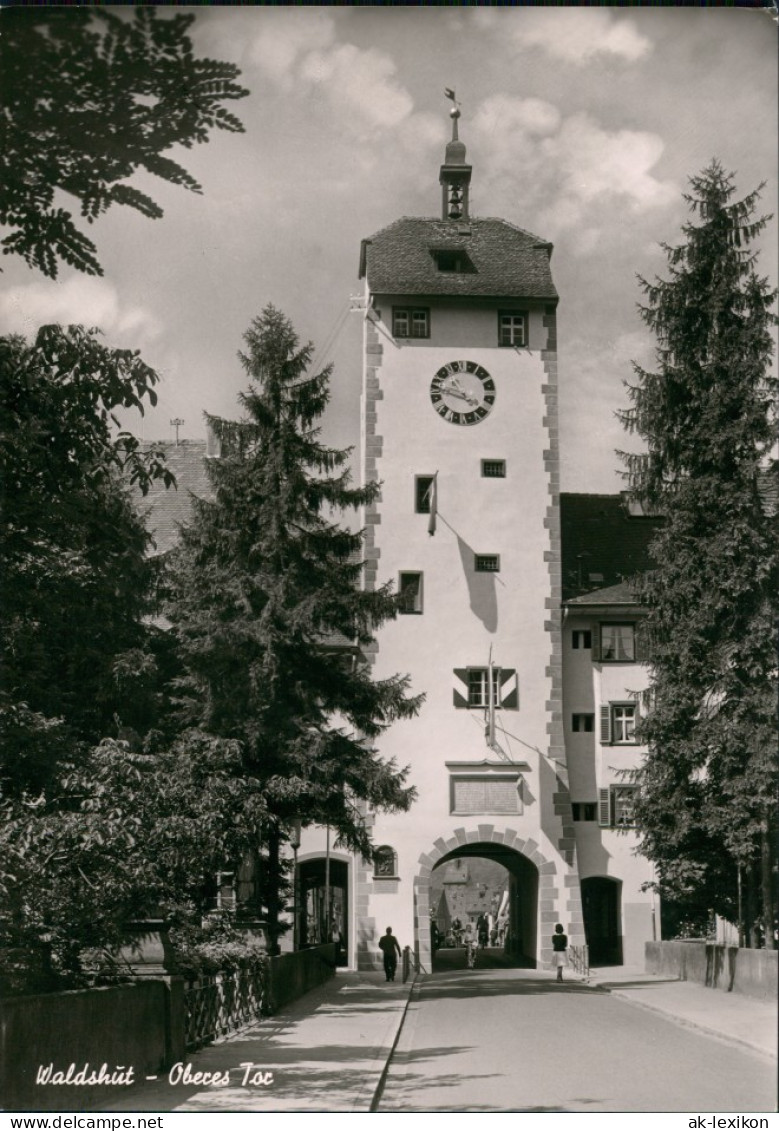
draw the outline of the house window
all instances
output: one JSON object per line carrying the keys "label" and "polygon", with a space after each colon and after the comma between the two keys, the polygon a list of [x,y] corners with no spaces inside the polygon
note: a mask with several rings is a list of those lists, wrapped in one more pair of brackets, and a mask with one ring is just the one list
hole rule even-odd
{"label": "house window", "polygon": [[397,868],[397,854],[391,846],[387,845],[383,845],[377,847],[374,851],[373,858],[375,879],[396,879],[398,875]]}
{"label": "house window", "polygon": [[520,783],[518,775],[459,775],[450,777],[450,806],[452,814],[517,814],[521,812]]}
{"label": "house window", "polygon": [[419,572],[404,572],[399,574],[399,585],[400,607],[399,611],[403,614],[421,614],[423,610],[422,605],[422,583],[423,575]]}
{"label": "house window", "polygon": [[506,464],[505,460],[481,460],[481,473],[482,477],[491,478],[505,478],[506,474]]}
{"label": "house window", "polygon": [[[487,706],[489,701],[489,673],[487,668],[468,669],[468,706],[478,708]],[[495,706],[500,706],[500,669],[493,668],[492,695],[492,701]]]}
{"label": "house window", "polygon": [[610,703],[601,705],[601,743],[610,745],[627,744],[635,744],[636,707],[635,703]]}
{"label": "house window", "polygon": [[429,514],[431,509],[432,492],[434,477],[429,475],[419,476],[415,476],[415,513],[424,514]]}
{"label": "house window", "polygon": [[598,816],[599,824],[604,827],[621,828],[635,827],[635,819],[634,810],[637,787],[630,785],[614,785],[599,791],[599,812]]}
{"label": "house window", "polygon": [[524,347],[526,343],[526,315],[518,312],[499,312],[498,319],[498,342],[500,346],[517,347]]}
{"label": "house window", "polygon": [[601,641],[600,660],[610,662],[633,662],[635,658],[635,626],[630,624],[603,623],[600,627]]}
{"label": "house window", "polygon": [[430,338],[430,324],[429,309],[425,308],[399,307],[393,307],[393,337],[398,338]]}
{"label": "house window", "polygon": [[439,271],[451,273],[474,273],[475,269],[473,263],[464,251],[439,249],[430,251]]}
{"label": "house window", "polygon": [[578,803],[574,802],[572,805],[572,813],[574,822],[585,821],[591,821],[593,822],[597,820],[597,805],[595,802],[589,803]]}
{"label": "house window", "polygon": [[[488,705],[489,667],[469,667],[454,670],[453,705],[460,709],[477,708],[485,709]],[[493,689],[492,694],[494,706],[510,710],[517,710],[519,706],[519,688],[516,668],[498,667],[493,665],[492,670]]]}
{"label": "house window", "polygon": [[573,713],[572,718],[572,729],[574,733],[583,732],[594,732],[594,714],[590,713]]}
{"label": "house window", "polygon": [[475,572],[498,572],[500,569],[500,557],[496,554],[477,554],[475,557]]}
{"label": "house window", "polygon": [[584,650],[591,649],[592,645],[592,634],[591,630],[572,630],[572,648],[576,650],[580,649]]}

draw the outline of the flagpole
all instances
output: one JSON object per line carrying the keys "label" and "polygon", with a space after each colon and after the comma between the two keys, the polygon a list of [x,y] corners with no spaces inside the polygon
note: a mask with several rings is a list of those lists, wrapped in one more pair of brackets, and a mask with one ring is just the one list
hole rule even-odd
{"label": "flagpole", "polygon": [[490,748],[494,747],[495,739],[495,720],[494,687],[494,673],[492,659],[492,645],[490,644],[488,663],[488,716],[487,743]]}

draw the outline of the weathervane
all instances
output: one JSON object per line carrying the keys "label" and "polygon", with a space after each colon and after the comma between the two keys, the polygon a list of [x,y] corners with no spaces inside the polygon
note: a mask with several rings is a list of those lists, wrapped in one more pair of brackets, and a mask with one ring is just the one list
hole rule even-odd
{"label": "weathervane", "polygon": [[445,97],[453,103],[453,107],[450,112],[450,116],[453,121],[453,131],[452,140],[455,141],[459,140],[458,135],[458,120],[462,114],[458,107],[462,104],[456,98],[456,91],[445,87],[444,91]]}

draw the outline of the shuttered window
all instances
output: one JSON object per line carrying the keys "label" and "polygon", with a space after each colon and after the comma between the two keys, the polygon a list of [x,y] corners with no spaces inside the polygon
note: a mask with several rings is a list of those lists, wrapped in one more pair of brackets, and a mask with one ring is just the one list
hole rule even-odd
{"label": "shuttered window", "polygon": [[634,785],[613,785],[608,788],[599,789],[598,816],[598,822],[600,826],[614,828],[630,828],[635,826],[634,808],[637,789]]}
{"label": "shuttered window", "polygon": [[637,712],[636,703],[608,703],[600,705],[600,743],[604,745],[631,745],[636,744],[635,728],[637,719]]}

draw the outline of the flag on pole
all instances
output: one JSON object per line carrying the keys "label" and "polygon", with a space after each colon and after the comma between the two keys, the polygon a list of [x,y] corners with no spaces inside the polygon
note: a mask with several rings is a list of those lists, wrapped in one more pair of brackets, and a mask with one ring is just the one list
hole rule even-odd
{"label": "flag on pole", "polygon": [[455,91],[445,87],[444,92],[446,98],[456,103]]}
{"label": "flag on pole", "polygon": [[438,473],[437,470],[433,477],[427,496],[429,500],[429,511],[428,534],[432,536],[436,533],[437,511],[437,477]]}

